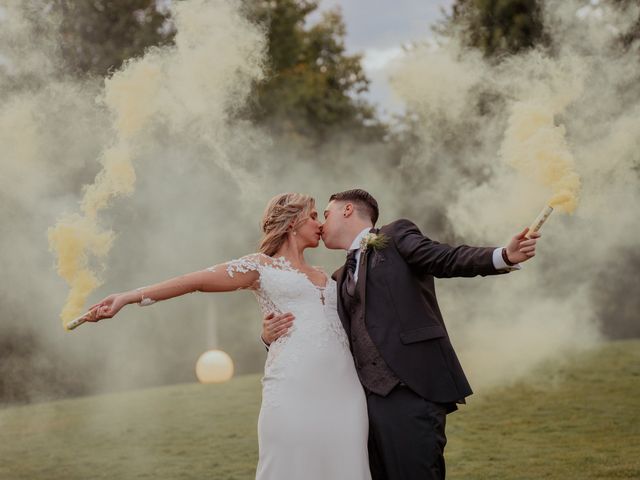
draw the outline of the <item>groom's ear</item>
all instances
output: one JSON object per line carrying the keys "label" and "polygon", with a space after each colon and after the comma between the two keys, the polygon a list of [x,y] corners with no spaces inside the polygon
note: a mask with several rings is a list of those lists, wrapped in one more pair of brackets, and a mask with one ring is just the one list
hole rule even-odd
{"label": "groom's ear", "polygon": [[348,217],[352,215],[355,209],[354,208],[353,204],[348,202],[343,206],[343,215],[346,217]]}

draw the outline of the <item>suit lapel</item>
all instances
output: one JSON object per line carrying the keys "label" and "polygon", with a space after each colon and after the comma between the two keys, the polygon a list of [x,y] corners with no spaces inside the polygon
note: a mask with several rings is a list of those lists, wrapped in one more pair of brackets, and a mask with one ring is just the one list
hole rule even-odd
{"label": "suit lapel", "polygon": [[336,281],[337,284],[340,284],[342,281],[345,266],[344,265],[341,267],[332,274],[332,278]]}
{"label": "suit lapel", "polygon": [[367,269],[369,251],[368,248],[365,252],[361,252],[359,269],[358,270],[358,279],[356,283],[356,294],[359,298],[362,305],[363,310],[365,310],[366,302],[366,296],[365,298],[366,290]]}
{"label": "suit lapel", "polygon": [[337,309],[339,317],[348,336],[350,335],[350,319],[345,310],[342,297],[342,291],[343,283],[345,278],[344,271],[345,267],[344,265],[336,271],[332,276],[336,282],[337,296]]}
{"label": "suit lapel", "polygon": [[[350,318],[345,310],[342,297],[343,283],[346,279],[344,274],[345,264],[332,275],[332,278],[336,281],[337,295],[337,309],[339,317],[348,336],[350,336]],[[368,258],[368,251],[366,251],[361,253],[360,263],[358,271],[358,280],[356,284],[356,290],[359,294],[364,308],[365,305],[366,281]],[[378,232],[378,229],[372,228],[368,233],[373,233]]]}

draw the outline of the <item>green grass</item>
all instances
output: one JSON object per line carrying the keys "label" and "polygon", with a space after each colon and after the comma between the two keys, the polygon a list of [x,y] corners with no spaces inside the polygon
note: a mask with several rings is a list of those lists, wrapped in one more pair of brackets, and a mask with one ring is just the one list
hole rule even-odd
{"label": "green grass", "polygon": [[[240,377],[226,384],[213,386],[182,385],[9,408],[0,410],[0,479],[49,479],[53,480],[98,479],[253,479],[257,455],[256,425],[260,399],[259,375]],[[468,405],[448,418],[448,479],[640,479],[640,341],[611,342],[596,350],[578,355],[559,366],[547,366],[525,381],[479,396],[471,396]]]}
{"label": "green grass", "polygon": [[496,390],[475,400],[471,396],[468,408],[449,417],[447,459],[453,479],[582,479],[640,479],[640,341],[610,342],[597,350],[574,356],[559,366],[550,365],[537,372],[535,376],[510,387]]}

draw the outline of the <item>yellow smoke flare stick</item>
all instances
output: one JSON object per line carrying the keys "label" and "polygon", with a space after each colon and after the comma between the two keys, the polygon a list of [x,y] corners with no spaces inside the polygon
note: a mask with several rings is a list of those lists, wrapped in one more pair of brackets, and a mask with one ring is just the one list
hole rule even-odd
{"label": "yellow smoke flare stick", "polygon": [[546,205],[542,210],[535,220],[531,225],[527,234],[527,238],[531,238],[528,236],[532,233],[539,231],[550,215],[553,211],[553,207]]}
{"label": "yellow smoke flare stick", "polygon": [[73,330],[87,321],[87,318],[90,312],[87,312],[76,318],[65,324],[66,331],[67,330]]}

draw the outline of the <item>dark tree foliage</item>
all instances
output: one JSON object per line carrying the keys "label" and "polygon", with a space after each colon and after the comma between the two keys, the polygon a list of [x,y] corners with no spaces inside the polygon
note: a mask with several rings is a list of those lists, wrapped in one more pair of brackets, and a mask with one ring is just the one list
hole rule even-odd
{"label": "dark tree foliage", "polygon": [[[455,0],[451,14],[445,14],[445,20],[436,27],[437,32],[447,35],[459,33],[467,46],[480,49],[487,57],[498,58],[542,45],[549,46],[550,38],[545,34],[543,12],[544,0]],[[629,29],[621,33],[619,38],[622,45],[628,49],[640,39],[640,16],[636,12],[637,18]],[[603,0],[603,2],[634,13],[629,7],[640,7],[640,0]],[[584,0],[584,5],[590,4],[590,0]]]}
{"label": "dark tree foliage", "polygon": [[[276,134],[294,135],[314,141],[324,139],[331,133],[348,131],[353,135],[370,139],[381,139],[386,133],[385,127],[377,120],[374,108],[359,96],[368,89],[369,81],[363,72],[360,55],[347,55],[344,41],[346,30],[339,10],[327,12],[314,25],[307,25],[308,16],[318,8],[318,2],[309,0],[244,0],[245,11],[249,18],[263,28],[268,39],[267,80],[255,86],[255,92],[245,113],[251,119],[270,128]],[[81,75],[87,73],[104,76],[120,67],[126,59],[142,55],[147,47],[172,44],[174,32],[169,9],[159,8],[156,0],[95,0],[78,2],[74,0],[53,0],[54,9],[61,15],[62,50],[67,66]]]}
{"label": "dark tree foliage", "polygon": [[169,10],[159,9],[155,0],[54,0],[53,7],[61,16],[62,52],[67,66],[81,74],[88,73],[104,77],[110,71],[118,69],[126,59],[142,55],[147,47],[171,43],[174,33],[171,23]]}
{"label": "dark tree foliage", "polygon": [[268,41],[268,62],[267,81],[257,86],[255,103],[253,111],[258,122],[271,124],[278,133],[290,133],[310,137],[325,138],[328,134],[346,130],[355,135],[375,139],[382,139],[386,130],[376,118],[374,108],[357,96],[368,89],[369,81],[365,75],[361,63],[361,55],[347,55],[344,43],[346,28],[339,10],[327,11],[318,22],[310,26],[306,23],[309,15],[318,8],[318,1],[290,0],[254,1],[249,3],[251,17],[266,28]]}
{"label": "dark tree foliage", "polygon": [[514,54],[547,42],[544,33],[541,2],[537,0],[456,0],[451,12],[437,29],[441,33],[452,33],[456,31],[460,33],[464,42],[468,46],[480,49],[488,57],[501,57],[505,55]]}
{"label": "dark tree foliage", "polygon": [[[622,43],[625,48],[629,48],[639,40],[640,40],[640,15],[636,14],[637,16],[635,21],[628,31],[623,32],[620,39]],[[631,7],[640,7],[640,0],[609,0],[612,4],[618,7],[623,9],[627,9]]]}

